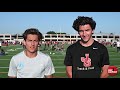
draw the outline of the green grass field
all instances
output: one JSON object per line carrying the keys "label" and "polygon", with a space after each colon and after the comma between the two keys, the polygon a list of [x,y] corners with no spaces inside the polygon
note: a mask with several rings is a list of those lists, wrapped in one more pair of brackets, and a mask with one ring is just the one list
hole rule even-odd
{"label": "green grass field", "polygon": [[[43,46],[41,46],[40,50],[45,53],[46,53],[50,55],[53,61],[53,65],[54,63],[56,74],[55,72],[54,77],[59,78],[67,78],[65,70],[64,61],[65,54],[66,50],[64,51],[52,51],[48,49],[49,50],[43,50]],[[4,47],[1,48],[5,48],[4,49],[7,54],[8,55],[2,56],[0,56],[0,78],[8,78],[7,74],[10,60],[12,56],[22,51],[23,50],[22,46],[18,45],[14,46],[10,46]],[[116,48],[107,47],[109,52],[110,60],[110,65],[113,65],[118,67],[118,68],[120,72],[120,53],[118,53],[116,52]],[[111,76],[108,78],[120,78],[120,73],[119,73],[115,76]],[[67,46],[69,45],[65,45],[65,48],[69,47]],[[49,53],[52,52],[52,54]],[[56,54],[53,54],[54,53]]]}

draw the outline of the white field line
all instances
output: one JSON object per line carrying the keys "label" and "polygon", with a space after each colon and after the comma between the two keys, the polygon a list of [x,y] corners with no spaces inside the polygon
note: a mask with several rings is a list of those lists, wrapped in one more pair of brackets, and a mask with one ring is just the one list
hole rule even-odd
{"label": "white field line", "polygon": [[[7,72],[0,72],[0,74],[5,74],[9,72]],[[67,73],[65,72],[54,72],[57,73]],[[7,68],[9,67],[5,67],[3,68]],[[120,68],[119,66],[118,68]],[[118,71],[120,71],[119,69]],[[0,68],[1,68],[1,67],[0,66]]]}
{"label": "white field line", "polygon": [[[64,68],[66,66],[57,66],[54,68]],[[7,60],[11,60],[9,59],[0,59],[0,61]],[[54,60],[58,60],[62,61],[64,60],[58,59],[52,59]],[[119,68],[120,68],[120,65],[113,65],[116,66]],[[4,68],[4,67],[0,67],[0,68]],[[113,66],[112,64],[111,66]],[[6,68],[7,67],[5,67],[5,68]]]}
{"label": "white field line", "polygon": [[[64,56],[62,55],[52,55],[52,54],[49,56]],[[12,56],[16,54],[11,54],[9,55],[4,55],[7,56]]]}
{"label": "white field line", "polygon": [[[0,72],[0,74],[4,74],[9,72]],[[65,72],[54,72],[57,73],[67,73]]]}
{"label": "white field line", "polygon": [[0,59],[0,61],[7,60],[11,60],[9,59]]}
{"label": "white field line", "polygon": [[54,72],[57,73],[67,73],[65,72]]}
{"label": "white field line", "polygon": [[[59,67],[54,67],[57,68],[65,68],[65,66],[57,66]],[[0,72],[0,74],[9,73],[7,72]],[[67,73],[65,72],[54,72],[57,73]],[[8,67],[0,67],[1,68],[10,68]]]}
{"label": "white field line", "polygon": [[109,60],[120,60],[119,56],[118,58],[112,58]]}
{"label": "white field line", "polygon": [[[55,66],[55,68],[65,68],[65,66]],[[10,68],[8,67],[0,67],[1,68]]]}
{"label": "white field line", "polygon": [[0,74],[5,74],[9,72],[7,72],[0,72]]}
{"label": "white field line", "polygon": [[1,68],[10,68],[8,67],[0,67]]}
{"label": "white field line", "polygon": [[[58,61],[63,61],[65,59],[51,59],[55,61],[55,60]],[[9,60],[11,59],[0,59],[0,61]]]}

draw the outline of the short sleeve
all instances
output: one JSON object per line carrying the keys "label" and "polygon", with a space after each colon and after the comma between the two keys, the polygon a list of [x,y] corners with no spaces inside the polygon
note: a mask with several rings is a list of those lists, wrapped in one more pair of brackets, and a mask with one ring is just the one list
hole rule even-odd
{"label": "short sleeve", "polygon": [[50,57],[51,56],[48,56],[48,60],[45,70],[45,75],[53,75],[51,74],[55,73],[55,71],[53,63]]}
{"label": "short sleeve", "polygon": [[14,61],[14,57],[13,56],[10,62],[9,67],[8,76],[17,76],[17,69]]}
{"label": "short sleeve", "polygon": [[109,65],[110,64],[109,60],[109,56],[107,48],[105,47],[103,51],[104,52],[102,56],[102,61],[101,59],[102,63],[102,67],[105,65]]}
{"label": "short sleeve", "polygon": [[70,51],[70,47],[68,47],[66,53],[64,61],[64,65],[68,66],[72,66],[72,55]]}

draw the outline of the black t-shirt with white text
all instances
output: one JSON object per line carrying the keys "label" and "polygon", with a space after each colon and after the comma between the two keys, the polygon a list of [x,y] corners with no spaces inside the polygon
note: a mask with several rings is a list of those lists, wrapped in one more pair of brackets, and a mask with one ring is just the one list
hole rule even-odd
{"label": "black t-shirt with white text", "polygon": [[67,66],[72,66],[72,72],[73,70],[72,77],[75,78],[100,78],[101,70],[101,68],[105,65],[109,65],[109,57],[107,48],[102,44],[101,44],[96,41],[94,41],[92,45],[88,47],[85,47],[80,44],[80,41],[77,41],[77,42],[69,46],[67,49],[65,58],[64,63]]}

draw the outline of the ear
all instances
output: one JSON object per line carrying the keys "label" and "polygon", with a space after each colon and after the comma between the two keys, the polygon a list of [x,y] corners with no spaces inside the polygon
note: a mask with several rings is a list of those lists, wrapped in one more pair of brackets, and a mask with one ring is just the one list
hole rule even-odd
{"label": "ear", "polygon": [[94,28],[92,31],[92,34],[94,34]]}
{"label": "ear", "polygon": [[41,41],[39,41],[38,45],[42,44],[41,43]]}
{"label": "ear", "polygon": [[26,42],[27,41],[23,40],[23,45],[26,46]]}

